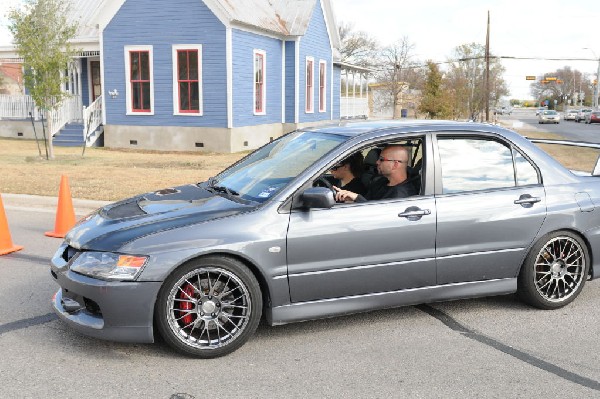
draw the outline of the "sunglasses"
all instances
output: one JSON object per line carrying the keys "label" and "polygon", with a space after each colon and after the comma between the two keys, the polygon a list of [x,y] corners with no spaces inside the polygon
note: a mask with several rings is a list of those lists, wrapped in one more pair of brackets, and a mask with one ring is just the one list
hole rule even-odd
{"label": "sunglasses", "polygon": [[330,168],[330,170],[334,171],[344,166],[344,164],[337,164]]}
{"label": "sunglasses", "polygon": [[406,163],[406,161],[399,160],[393,159],[388,159],[384,157],[380,156],[378,159],[379,162],[391,161],[393,162]]}

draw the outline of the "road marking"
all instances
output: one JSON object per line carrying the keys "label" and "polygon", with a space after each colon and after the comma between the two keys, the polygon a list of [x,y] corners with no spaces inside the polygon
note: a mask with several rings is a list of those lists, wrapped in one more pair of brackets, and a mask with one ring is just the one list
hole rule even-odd
{"label": "road marking", "polygon": [[28,328],[34,326],[48,323],[58,319],[57,315],[53,313],[49,313],[47,314],[30,318],[7,323],[0,326],[0,335],[5,333]]}
{"label": "road marking", "polygon": [[588,388],[600,391],[600,382],[588,378],[574,373],[524,352],[504,344],[492,338],[476,332],[461,324],[450,316],[442,311],[428,305],[419,305],[414,307],[432,316],[454,331],[456,331],[469,338],[507,354],[527,363],[535,367],[548,372],[569,381]]}

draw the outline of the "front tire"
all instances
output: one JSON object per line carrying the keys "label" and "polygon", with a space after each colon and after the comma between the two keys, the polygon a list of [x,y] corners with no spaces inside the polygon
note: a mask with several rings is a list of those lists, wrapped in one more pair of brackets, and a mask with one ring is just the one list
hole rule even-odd
{"label": "front tire", "polygon": [[555,309],[565,306],[574,300],[580,293],[588,276],[590,259],[587,247],[580,237],[568,231],[557,231],[542,237],[531,249],[521,269],[518,279],[518,294],[521,299],[532,306],[542,309]]}
{"label": "front tire", "polygon": [[247,267],[237,260],[221,256],[211,256],[192,261],[182,266],[166,279],[158,295],[155,313],[155,321],[160,334],[169,345],[181,353],[198,358],[213,358],[229,354],[243,345],[254,333],[259,323],[262,313],[262,294],[257,280]]}

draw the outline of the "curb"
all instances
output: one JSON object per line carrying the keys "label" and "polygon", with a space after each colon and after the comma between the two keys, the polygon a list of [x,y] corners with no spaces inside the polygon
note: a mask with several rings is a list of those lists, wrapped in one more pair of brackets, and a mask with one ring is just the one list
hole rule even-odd
{"label": "curb", "polygon": [[[56,213],[58,205],[58,197],[40,196],[21,194],[9,194],[1,193],[3,202],[6,209],[21,210],[29,211],[34,210],[44,212]],[[74,210],[77,215],[85,216],[99,208],[112,203],[112,201],[102,201],[82,199],[72,199]]]}

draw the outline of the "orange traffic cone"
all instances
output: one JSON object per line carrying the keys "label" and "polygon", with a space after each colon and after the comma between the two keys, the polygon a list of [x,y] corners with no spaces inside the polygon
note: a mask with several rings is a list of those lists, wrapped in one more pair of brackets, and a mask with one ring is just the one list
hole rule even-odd
{"label": "orange traffic cone", "polygon": [[17,246],[12,243],[12,241],[4,208],[1,196],[0,197],[0,255],[3,255],[23,249],[23,246]]}
{"label": "orange traffic cone", "polygon": [[64,238],[66,234],[75,224],[75,215],[70,190],[68,183],[68,178],[64,175],[62,175],[60,185],[57,212],[54,231],[44,233],[46,236],[60,238]]}

